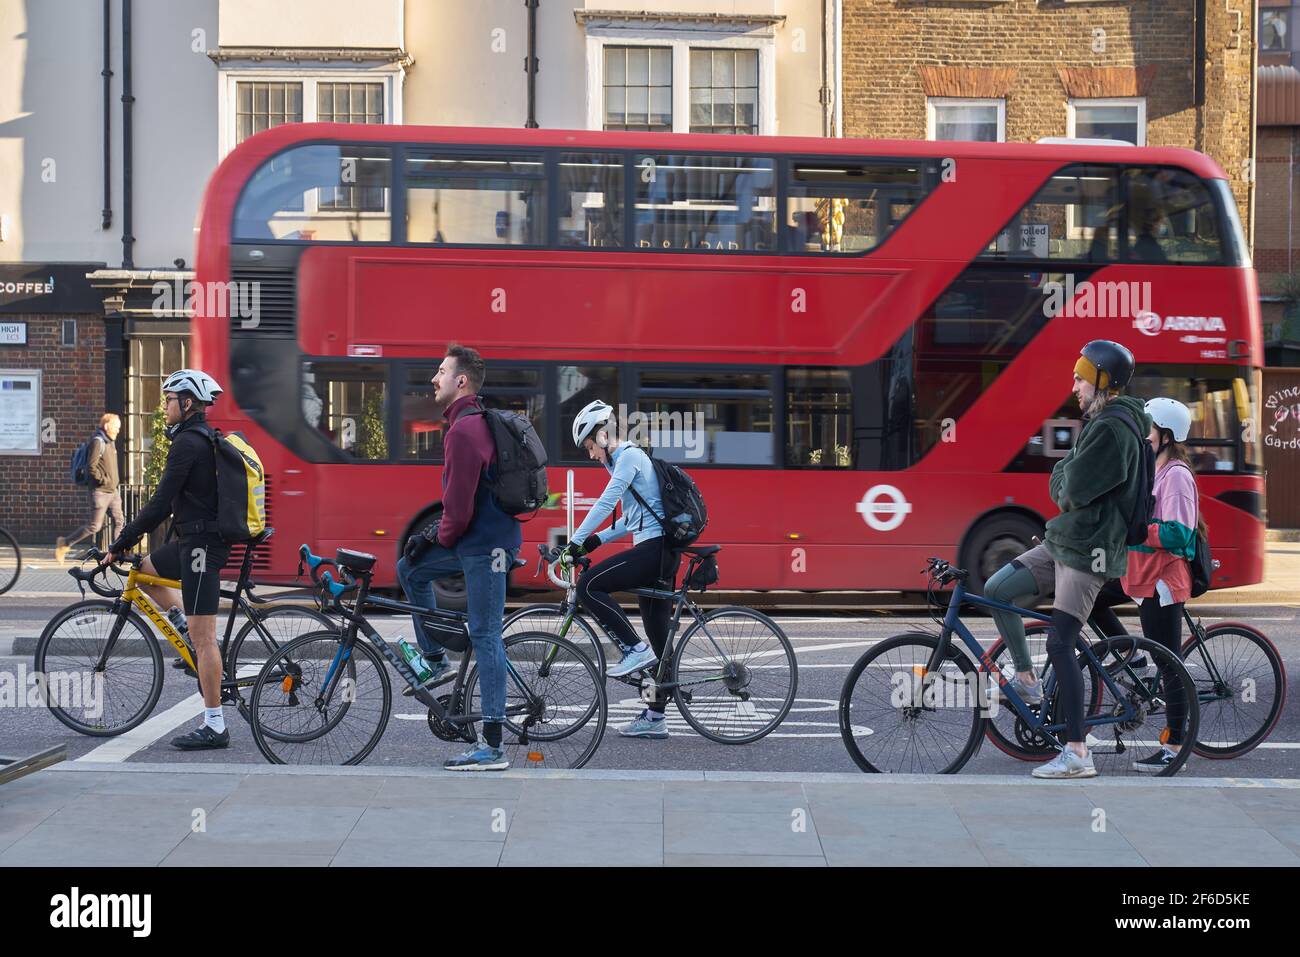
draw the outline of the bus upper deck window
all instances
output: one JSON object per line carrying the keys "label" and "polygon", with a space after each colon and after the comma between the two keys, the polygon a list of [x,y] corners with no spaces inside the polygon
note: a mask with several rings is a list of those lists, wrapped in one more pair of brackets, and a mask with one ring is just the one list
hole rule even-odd
{"label": "bus upper deck window", "polygon": [[391,167],[390,151],[386,148],[325,144],[315,144],[293,148],[268,159],[247,183],[236,207],[232,237],[238,241],[388,242],[391,237],[390,207]]}
{"label": "bus upper deck window", "polygon": [[1127,258],[1132,261],[1154,264],[1219,264],[1223,259],[1217,210],[1208,189],[1199,178],[1184,170],[1161,167],[1127,169],[1124,174],[1127,221]]}
{"label": "bus upper deck window", "polygon": [[547,186],[542,158],[536,155],[505,155],[489,152],[476,155],[422,151],[407,158],[405,169],[407,212],[406,237],[408,242],[442,245],[541,245],[545,243]]}
{"label": "bus upper deck window", "polygon": [[925,177],[920,164],[823,162],[795,164],[791,167],[785,221],[788,232],[787,247],[794,252],[857,254],[878,246],[898,224],[926,196]]}
{"label": "bus upper deck window", "polygon": [[636,202],[633,221],[636,247],[646,249],[716,251],[776,251],[776,196],[775,163],[771,158],[698,155],[634,155]]}
{"label": "bus upper deck window", "polygon": [[623,190],[624,176],[623,157],[618,154],[590,154],[566,153],[559,156],[558,231],[559,245],[610,248],[623,246]]}

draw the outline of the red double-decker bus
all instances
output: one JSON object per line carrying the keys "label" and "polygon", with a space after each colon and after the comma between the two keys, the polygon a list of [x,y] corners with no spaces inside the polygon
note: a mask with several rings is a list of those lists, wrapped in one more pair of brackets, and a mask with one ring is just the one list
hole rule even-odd
{"label": "red double-decker bus", "polygon": [[[1224,172],[1195,151],[1087,143],[1001,144],[600,132],[294,124],[255,135],[223,160],[204,195],[198,251],[194,358],[228,389],[211,416],[222,429],[244,431],[267,465],[270,520],[279,530],[260,576],[269,582],[293,579],[298,542],[377,552],[380,583],[391,583],[403,540],[439,511],[441,424],[428,383],[450,341],[477,347],[489,362],[484,401],[528,413],[549,448],[552,490],[572,467],[579,513],[602,491],[606,476],[568,441],[570,418],[594,397],[610,401],[657,451],[689,468],[711,506],[707,541],[724,545],[721,587],[748,589],[914,589],[927,556],[948,555],[975,571],[975,586],[1025,546],[1054,512],[1046,475],[1078,434],[1080,415],[1068,391],[1081,344],[1105,336],[1127,344],[1138,358],[1133,394],[1175,396],[1194,410],[1191,445],[1222,587],[1261,580],[1263,487],[1254,418],[1262,350],[1255,277]],[[525,524],[525,552],[563,532],[564,510],[555,507]],[[543,585],[529,569],[515,575],[515,586]]]}

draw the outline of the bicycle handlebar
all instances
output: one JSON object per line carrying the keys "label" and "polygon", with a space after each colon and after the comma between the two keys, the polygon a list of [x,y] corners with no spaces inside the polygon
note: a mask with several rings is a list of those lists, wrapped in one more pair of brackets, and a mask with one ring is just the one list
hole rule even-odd
{"label": "bicycle handlebar", "polygon": [[334,581],[332,574],[327,570],[320,574],[320,583],[322,590],[327,592],[336,600],[350,590],[354,589],[357,585],[356,579],[347,583]]}
{"label": "bicycle handlebar", "polygon": [[969,575],[965,570],[954,567],[948,561],[932,556],[927,562],[927,567],[920,572],[924,575],[928,575],[934,581],[941,585],[945,585],[958,580],[965,580]]}
{"label": "bicycle handlebar", "polygon": [[321,583],[321,566],[338,567],[334,560],[313,554],[305,542],[299,549],[300,560],[298,570],[298,576],[302,576],[305,564],[310,573],[313,583],[319,587]]}
{"label": "bicycle handlebar", "polygon": [[553,549],[539,543],[538,548],[540,556],[538,570],[545,564],[548,579],[557,587],[566,590],[573,587],[574,583],[557,575],[556,571],[557,565],[572,569],[575,565],[585,570],[591,563],[591,559],[585,556],[580,556],[572,560],[572,565],[567,559],[567,553],[562,549],[557,548]]}
{"label": "bicycle handlebar", "polygon": [[[119,574],[129,574],[129,570],[116,562],[109,563],[107,554],[96,547],[91,547],[82,556],[82,561],[89,559],[94,560],[98,563],[93,569],[87,570],[77,567],[68,570],[68,574],[76,580],[83,594],[87,586],[96,594],[109,599],[116,599],[121,594],[121,590],[114,590],[101,584],[98,579],[110,568]],[[138,569],[143,561],[142,555],[123,555],[118,561],[124,561],[134,569]]]}

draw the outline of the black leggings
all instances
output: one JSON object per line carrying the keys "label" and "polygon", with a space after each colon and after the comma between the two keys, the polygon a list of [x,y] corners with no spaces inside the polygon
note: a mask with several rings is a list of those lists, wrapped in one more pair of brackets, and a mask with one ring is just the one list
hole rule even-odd
{"label": "black leggings", "polygon": [[[1183,603],[1175,603],[1161,607],[1158,596],[1143,599],[1139,606],[1139,613],[1144,636],[1168,648],[1175,657],[1181,657]],[[1168,723],[1170,734],[1169,744],[1180,746],[1184,743],[1182,731],[1185,725],[1187,709],[1183,684],[1171,674],[1172,668],[1161,668],[1162,685],[1166,688]]]}
{"label": "black leggings", "polygon": [[1082,628],[1082,622],[1065,612],[1054,608],[1046,644],[1046,650],[1053,669],[1057,677],[1059,720],[1063,719],[1066,726],[1064,740],[1068,742],[1085,742],[1084,692],[1082,674],[1077,662],[1075,647]]}
{"label": "black leggings", "polygon": [[[1161,606],[1157,595],[1139,602],[1139,617],[1144,637],[1157,642],[1181,657],[1183,611],[1183,603]],[[1098,595],[1089,622],[1106,637],[1126,635],[1127,631],[1112,608],[1134,600],[1122,590],[1119,579],[1110,579]],[[1162,682],[1169,691],[1167,702],[1171,744],[1181,746],[1186,715],[1186,704],[1182,686],[1173,687],[1176,683],[1172,675],[1162,672]]]}
{"label": "black leggings", "polygon": [[[591,566],[579,578],[577,589],[579,601],[584,608],[597,618],[608,634],[627,650],[641,641],[623,610],[612,597],[612,593],[639,587],[656,587],[673,572],[668,568],[674,553],[664,548],[664,539],[656,536]],[[639,597],[639,607],[647,636],[656,654],[662,656],[667,639],[672,601]],[[648,707],[662,714],[668,701],[657,698]]]}

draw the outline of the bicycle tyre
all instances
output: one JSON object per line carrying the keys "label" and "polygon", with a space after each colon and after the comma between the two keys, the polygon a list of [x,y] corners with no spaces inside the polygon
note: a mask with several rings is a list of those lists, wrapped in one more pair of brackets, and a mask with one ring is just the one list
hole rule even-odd
{"label": "bicycle tyre", "polygon": [[[568,631],[563,636],[559,636],[559,628],[562,617],[560,604],[539,603],[526,606],[511,613],[503,622],[503,638],[526,632],[542,632],[565,638],[573,643],[594,662],[603,680],[606,675],[607,664],[602,642],[596,631],[581,613],[575,613]],[[517,626],[512,633],[511,626]]]}
{"label": "bicycle tyre", "polygon": [[[1165,777],[1174,775],[1183,767],[1194,750],[1197,737],[1200,711],[1196,687],[1180,656],[1163,645],[1142,637],[1127,635],[1102,639],[1090,645],[1095,656],[1118,683],[1121,676],[1127,676],[1127,688],[1131,693],[1136,683],[1131,679],[1134,674],[1126,665],[1116,668],[1120,663],[1145,657],[1149,667],[1154,666],[1157,672],[1148,688],[1144,684],[1142,695],[1148,695],[1163,706],[1168,699],[1164,683],[1164,668],[1168,668],[1183,686],[1187,704],[1186,726],[1182,735],[1187,743],[1181,747],[1172,762],[1152,776]],[[1110,752],[1104,743],[1089,746],[1099,773],[1139,773],[1125,757],[1107,764],[1107,755],[1127,753],[1124,749]],[[1094,672],[1094,684],[1101,684],[1103,700],[1099,709],[1086,709],[1085,724],[1108,708],[1114,709],[1103,698],[1111,692],[1095,673],[1095,666],[1089,661],[1086,666]],[[1128,742],[1144,748],[1163,743],[1168,723],[1152,740],[1145,741],[1140,738]],[[1088,731],[1098,737],[1117,728],[1127,734],[1134,729],[1125,729],[1120,725],[1093,725]],[[1153,715],[1168,714],[1167,707],[1148,712]],[[1107,657],[1115,655],[1115,665],[1107,665]]]}
{"label": "bicycle tyre", "polygon": [[[22,565],[22,559],[21,550],[13,537],[7,530],[0,528],[0,595],[5,594],[15,585],[21,575]],[[11,574],[5,571],[9,564],[9,554],[12,554],[13,569]]]}
{"label": "bicycle tyre", "polygon": [[[774,731],[788,715],[796,698],[798,683],[798,666],[793,647],[781,628],[769,617],[752,609],[741,606],[728,606],[713,610],[693,622],[675,647],[668,679],[675,684],[681,683],[683,661],[693,639],[697,639],[697,645],[706,658],[714,657],[708,627],[718,625],[724,620],[748,619],[769,633],[760,639],[744,638],[747,643],[753,640],[775,640],[788,665],[789,681],[784,694],[778,689],[776,713],[758,730],[739,735],[725,735],[706,725],[703,719],[706,711],[695,699],[695,692],[679,685],[673,689],[673,700],[686,722],[703,737],[716,743],[737,745],[755,742]],[[754,670],[742,662],[740,679],[745,681],[741,688],[749,689],[753,686]],[[756,714],[759,710],[746,699],[740,701]],[[728,688],[734,699],[737,693]],[[758,652],[765,658],[769,652]]]}
{"label": "bicycle tyre", "polygon": [[[592,701],[573,722],[555,731],[530,731],[531,740],[553,745],[570,738],[589,725],[593,718],[596,722],[591,739],[576,755],[568,758],[567,769],[577,769],[586,765],[599,747],[607,725],[608,709],[604,677],[586,653],[573,642],[546,632],[526,632],[513,635],[504,640],[506,658],[510,660],[512,647],[518,651],[523,644],[540,643],[557,648],[572,668],[575,664],[583,669],[585,680],[591,683]],[[464,698],[466,713],[474,713],[476,696],[480,701],[478,664],[475,660],[466,678]],[[503,728],[518,737],[522,730],[518,717],[508,716]],[[507,704],[512,680],[507,675]],[[531,756],[538,749],[532,749],[527,763],[533,763]]]}
{"label": "bicycle tyre", "polygon": [[[321,740],[333,730],[349,709],[344,707],[337,716],[316,734],[303,736],[269,732],[264,726],[259,713],[264,696],[274,694],[269,689],[279,687],[284,675],[294,670],[292,664],[296,655],[308,661],[308,657],[298,654],[312,642],[339,643],[341,634],[336,630],[329,629],[302,635],[283,646],[276,655],[268,659],[259,674],[249,699],[250,725],[255,744],[269,763],[288,764],[268,743],[268,739],[284,744],[306,743]],[[391,718],[392,708],[391,684],[387,674],[386,663],[369,643],[359,636],[353,646],[351,662],[354,668],[357,654],[366,658],[378,676],[381,692],[380,718],[374,731],[360,749],[343,760],[330,764],[343,766],[359,764],[375,749]],[[325,656],[314,656],[320,661]]]}
{"label": "bicycle tyre", "polygon": [[[133,607],[127,606],[122,629],[106,668],[117,658],[136,658],[117,652],[131,650],[123,643],[129,639],[127,628],[134,629],[152,667],[152,675],[141,705],[124,720],[111,725],[89,724],[75,717],[62,707],[52,703],[47,689],[45,702],[56,719],[74,731],[92,737],[113,737],[131,730],[146,720],[157,705],[163,686],[163,657],[157,641],[145,621]],[[80,615],[102,612],[109,620],[120,616],[117,602],[104,599],[92,599],[75,603],[61,610],[48,622],[39,639],[34,653],[34,668],[39,673],[47,675],[51,647],[61,626]],[[100,692],[106,700],[107,677]],[[97,649],[92,658],[98,659]]]}
{"label": "bicycle tyre", "polygon": [[[335,623],[324,614],[314,609],[290,605],[283,605],[263,611],[256,607],[252,608],[254,616],[249,618],[237,633],[230,646],[227,661],[222,662],[227,681],[238,680],[239,665],[244,653],[244,644],[252,635],[258,638],[269,656],[289,641],[311,631],[335,630]],[[268,628],[273,647],[269,648],[255,625],[273,620],[287,620],[292,618],[299,618],[312,623],[311,627],[277,641],[274,629]],[[248,702],[240,686],[236,685],[233,691],[238,712],[245,721],[249,720]]]}
{"label": "bicycle tyre", "polygon": [[[893,735],[892,731],[878,736],[873,722],[864,709],[854,710],[854,693],[863,674],[870,675],[872,666],[879,664],[884,668],[892,667],[889,662],[878,662],[897,649],[912,648],[911,653],[902,653],[894,665],[895,671],[922,668],[938,646],[940,638],[924,632],[908,632],[886,639],[868,650],[856,662],[846,678],[841,691],[837,712],[842,740],[854,763],[863,771],[869,773],[938,773],[951,774],[959,772],[978,750],[984,735],[985,716],[981,715],[979,703],[975,702],[970,709],[972,719],[969,729],[962,731],[960,723],[954,727],[965,736],[965,741],[952,759],[942,768],[919,771],[911,766],[903,770],[891,767],[881,767],[871,760],[858,743],[858,739],[871,740],[878,737],[882,740]],[[955,666],[968,686],[978,671],[969,657],[950,644],[946,660]],[[895,703],[891,692],[890,706],[894,712],[915,712],[916,708]],[[895,677],[890,677],[890,684],[896,684]],[[930,708],[936,716],[940,709]],[[904,717],[915,720],[916,714]],[[860,727],[866,734],[856,733]],[[922,706],[921,715],[928,710]]]}
{"label": "bicycle tyre", "polygon": [[[1222,737],[1214,733],[1221,725],[1214,706],[1222,703],[1222,699],[1207,700],[1200,691],[1202,682],[1193,677],[1198,686],[1201,717],[1198,739],[1193,749],[1198,756],[1218,760],[1240,757],[1255,749],[1273,731],[1283,710],[1287,691],[1287,682],[1284,661],[1271,640],[1261,632],[1248,625],[1235,622],[1220,622],[1205,629],[1205,643],[1233,635],[1257,647],[1266,661],[1276,689],[1272,704],[1253,732],[1234,744],[1211,744],[1199,739],[1203,737]],[[1192,634],[1183,645],[1182,656],[1185,663],[1197,664],[1194,654],[1200,654],[1203,647],[1200,636]],[[1239,682],[1227,680],[1229,686]],[[1234,654],[1230,659],[1236,661],[1238,656]]]}

